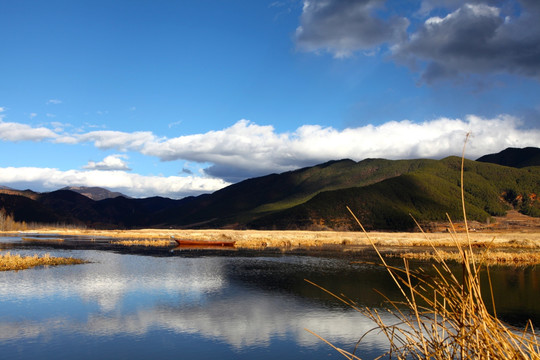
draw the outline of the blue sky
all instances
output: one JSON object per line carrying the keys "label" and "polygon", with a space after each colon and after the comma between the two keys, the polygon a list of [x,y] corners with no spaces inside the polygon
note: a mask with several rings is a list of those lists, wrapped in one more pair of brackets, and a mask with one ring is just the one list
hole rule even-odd
{"label": "blue sky", "polygon": [[149,1],[44,1],[4,0],[0,4],[0,185],[46,192],[66,186],[101,186],[137,197],[158,195],[176,198],[213,191],[246,178],[290,170],[342,158],[360,160],[370,157],[396,159],[460,155],[466,132],[472,132],[466,155],[472,159],[510,147],[540,146],[540,3],[534,0],[423,0],[413,1],[357,0],[253,1],[249,0]]}

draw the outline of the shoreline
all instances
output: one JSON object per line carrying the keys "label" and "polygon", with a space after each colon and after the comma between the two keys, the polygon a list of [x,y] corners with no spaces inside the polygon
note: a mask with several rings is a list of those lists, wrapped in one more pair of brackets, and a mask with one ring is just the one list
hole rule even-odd
{"label": "shoreline", "polygon": [[[62,229],[54,228],[44,228],[32,230],[13,232],[0,232],[0,236],[48,235],[53,236],[78,236],[90,238],[107,238],[149,240],[166,240],[171,238],[210,241],[220,240],[236,242],[235,247],[250,249],[273,247],[274,248],[308,248],[332,245],[371,245],[365,233],[361,232],[315,231],[287,230],[239,230],[217,229],[193,230],[161,229],[115,230]],[[420,232],[382,232],[372,231],[367,234],[376,245],[384,247],[424,247],[432,245],[439,247],[452,247],[456,245],[455,238],[461,246],[468,244],[466,233],[461,232],[454,236],[447,232],[436,232],[424,234]],[[474,247],[483,248],[517,248],[540,249],[540,231],[520,231],[506,231],[470,232],[471,243]]]}

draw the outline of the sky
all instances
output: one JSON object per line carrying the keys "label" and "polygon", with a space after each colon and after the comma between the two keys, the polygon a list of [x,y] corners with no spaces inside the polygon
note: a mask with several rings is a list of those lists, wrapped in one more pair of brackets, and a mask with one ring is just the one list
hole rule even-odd
{"label": "sky", "polygon": [[177,0],[2,0],[0,4],[0,186],[44,192],[68,186],[99,186],[134,197],[160,196],[177,198],[211,192],[248,178],[292,170],[333,160],[375,158],[398,159],[427,158],[437,159],[461,154],[467,132],[471,134],[465,154],[470,160],[511,147],[540,146],[540,2],[536,0],[301,0]]}

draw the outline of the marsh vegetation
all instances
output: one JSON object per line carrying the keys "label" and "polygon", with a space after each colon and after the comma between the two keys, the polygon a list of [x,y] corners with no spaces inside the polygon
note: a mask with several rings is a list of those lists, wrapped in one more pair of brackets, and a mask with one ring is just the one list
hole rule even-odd
{"label": "marsh vegetation", "polygon": [[0,255],[0,271],[21,270],[39,266],[46,266],[67,265],[82,264],[88,262],[83,260],[70,257],[56,257],[46,254],[39,256],[37,254],[32,256],[22,256],[18,254],[12,254],[9,252]]}
{"label": "marsh vegetation", "polygon": [[111,241],[111,244],[115,244],[127,246],[143,246],[148,247],[153,246],[160,247],[164,247],[168,246],[172,244],[172,241],[168,240],[150,239],[145,239],[141,240],[121,240]]}
{"label": "marsh vegetation", "polygon": [[[470,262],[474,262],[481,263],[485,265],[500,265],[523,266],[536,265],[540,264],[540,251],[495,251],[473,252],[468,260]],[[440,251],[410,252],[406,252],[393,255],[403,258],[410,259],[431,260],[440,261],[440,260],[461,262],[463,259],[459,251],[448,251],[438,250]]]}

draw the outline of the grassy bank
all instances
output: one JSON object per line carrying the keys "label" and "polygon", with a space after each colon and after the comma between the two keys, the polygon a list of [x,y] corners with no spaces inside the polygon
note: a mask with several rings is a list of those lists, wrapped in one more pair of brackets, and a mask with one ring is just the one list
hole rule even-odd
{"label": "grassy bank", "polygon": [[[276,247],[280,248],[297,247],[314,247],[328,245],[370,245],[363,232],[314,231],[273,231],[212,229],[206,230],[180,230],[158,229],[128,230],[95,230],[53,229],[34,229],[23,233],[27,236],[34,234],[69,235],[91,237],[108,237],[133,240],[170,240],[171,236],[178,238],[197,240],[219,240],[236,241],[236,246],[240,248],[253,248]],[[540,249],[540,232],[506,231],[502,232],[470,232],[470,239],[457,240],[461,245],[465,245],[470,240],[473,247],[484,247],[488,245],[493,249],[506,248]],[[370,232],[370,237],[376,245],[383,247],[421,247],[434,245],[438,247],[452,247],[456,245],[448,233],[431,233],[429,242],[421,232]]]}
{"label": "grassy bank", "polygon": [[[486,252],[472,252],[468,262],[474,262],[481,263],[485,265],[514,265],[512,266],[536,265],[540,264],[540,251],[488,251]],[[439,251],[437,252],[431,251],[425,252],[405,252],[395,256],[408,259],[431,260],[440,261],[441,259],[459,262],[463,260],[461,254],[457,251]]]}
{"label": "grassy bank", "polygon": [[127,240],[111,241],[111,244],[115,244],[127,246],[142,246],[151,247],[149,246],[164,247],[169,246],[173,244],[173,242],[169,240],[150,239],[146,239],[144,240]]}
{"label": "grassy bank", "polygon": [[9,253],[0,254],[0,271],[21,270],[39,266],[48,266],[65,265],[82,264],[87,262],[83,260],[70,257],[69,258],[59,257],[54,257],[47,254],[40,257],[38,255],[28,256],[22,256],[17,254],[13,254]]}

